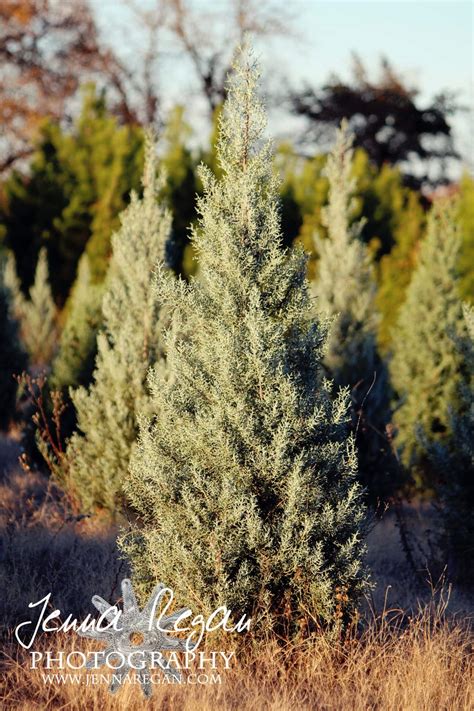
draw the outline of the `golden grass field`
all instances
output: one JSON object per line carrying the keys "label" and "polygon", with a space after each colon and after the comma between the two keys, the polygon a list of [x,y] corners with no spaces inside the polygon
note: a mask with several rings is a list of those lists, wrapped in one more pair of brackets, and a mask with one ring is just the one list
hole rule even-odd
{"label": "golden grass field", "polygon": [[[257,649],[240,649],[236,664],[227,671],[221,671],[221,684],[155,686],[151,701],[145,700],[139,686],[127,684],[114,695],[110,694],[106,685],[86,686],[44,684],[39,670],[28,670],[29,660],[24,655],[7,657],[0,708],[32,710],[67,709],[77,711],[136,711],[147,708],[174,711],[307,711],[311,710],[364,711],[370,709],[410,711],[467,711],[474,708],[474,680],[472,660],[472,641],[466,629],[444,619],[443,610],[427,608],[409,620],[393,619],[393,613],[386,612],[382,619],[374,620],[362,634],[351,636],[343,642],[332,642],[321,637],[303,646],[282,646],[272,641]],[[95,645],[74,642],[74,649],[99,648]],[[73,640],[69,637],[63,641],[55,639],[66,650]]]}
{"label": "golden grass field", "polygon": [[[14,441],[3,442],[4,466],[0,487],[0,543],[2,555],[0,569],[0,614],[4,652],[0,682],[0,710],[135,711],[154,708],[169,711],[370,711],[469,711],[474,709],[472,598],[463,590],[421,581],[430,575],[421,569],[418,579],[406,564],[394,518],[387,515],[376,525],[369,538],[368,562],[373,572],[374,588],[361,610],[360,622],[343,640],[328,639],[322,635],[298,645],[269,640],[258,645],[247,638],[237,650],[231,669],[221,672],[221,684],[155,685],[152,700],[146,701],[139,686],[127,684],[114,696],[109,693],[106,684],[44,684],[41,669],[31,670],[29,655],[13,639],[13,627],[29,617],[27,605],[51,591],[54,606],[81,619],[93,609],[89,602],[94,593],[116,602],[121,579],[128,574],[126,565],[117,555],[114,530],[100,521],[68,519],[62,500],[39,473],[21,471],[15,464],[18,452]],[[72,632],[40,638],[34,649],[69,650],[100,650],[102,645],[79,638]],[[423,506],[409,510],[411,530],[419,533],[421,542],[427,522]]]}

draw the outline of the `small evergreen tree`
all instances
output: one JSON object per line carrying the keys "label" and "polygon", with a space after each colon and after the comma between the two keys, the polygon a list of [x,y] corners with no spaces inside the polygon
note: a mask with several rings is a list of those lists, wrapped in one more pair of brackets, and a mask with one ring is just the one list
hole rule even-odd
{"label": "small evergreen tree", "polygon": [[71,437],[67,449],[67,480],[81,500],[84,507],[101,506],[114,513],[120,505],[122,498],[122,484],[127,472],[130,457],[137,433],[137,412],[149,412],[149,397],[145,378],[149,367],[160,359],[162,352],[160,303],[151,288],[152,277],[157,265],[164,261],[166,245],[170,234],[171,214],[156,201],[161,185],[156,176],[157,161],[153,142],[149,139],[146,150],[146,162],[143,181],[144,189],[143,200],[133,193],[131,203],[121,216],[121,228],[112,238],[113,254],[102,306],[103,316],[103,328],[97,339],[98,350],[92,384],[88,389],[81,387],[70,392],[77,413],[78,431]]}
{"label": "small evergreen tree", "polygon": [[[351,172],[354,181],[353,202],[350,217],[352,223],[364,218],[360,233],[360,239],[367,244],[372,255],[378,260],[389,254],[398,241],[404,237],[407,224],[414,239],[422,235],[416,231],[417,224],[423,226],[423,211],[419,194],[405,187],[399,169],[384,164],[380,170],[370,162],[368,155],[361,147],[354,151]],[[282,196],[289,195],[294,199],[299,210],[302,222],[298,238],[308,251],[313,251],[315,231],[322,236],[328,233],[322,221],[323,209],[327,202],[329,187],[326,171],[327,156],[319,153],[310,158],[299,156],[294,147],[282,145],[277,155],[277,164],[283,175]],[[312,268],[309,275],[313,276]]]}
{"label": "small evergreen tree", "polygon": [[389,494],[398,482],[396,476],[396,461],[385,429],[390,419],[387,370],[378,353],[376,342],[379,319],[375,303],[376,286],[372,260],[367,247],[359,238],[363,225],[361,221],[351,223],[352,197],[356,184],[352,177],[352,139],[344,121],[337,135],[335,146],[327,161],[326,170],[329,183],[329,201],[322,213],[322,222],[327,231],[327,237],[315,236],[315,248],[319,257],[314,288],[318,310],[333,321],[324,362],[329,374],[337,385],[349,386],[352,400],[352,416],[359,459],[359,473],[374,501]]}
{"label": "small evergreen tree", "polygon": [[88,255],[84,253],[79,262],[77,277],[65,308],[66,314],[66,319],[59,343],[59,350],[53,364],[53,369],[50,381],[53,387],[61,389],[89,384],[91,380],[97,351],[96,344],[98,331],[102,321],[102,310],[101,306],[104,287],[103,283],[94,283],[92,279]]}
{"label": "small evergreen tree", "polygon": [[437,474],[437,486],[441,507],[443,538],[449,554],[450,570],[454,576],[463,581],[473,580],[474,576],[472,565],[474,549],[474,309],[465,304],[464,313],[467,329],[467,337],[462,339],[455,339],[455,344],[462,359],[464,377],[460,380],[458,394],[458,409],[456,413],[450,412],[450,429],[452,434],[446,442],[433,444],[430,449],[430,455]]}
{"label": "small evergreen tree", "polygon": [[393,334],[393,355],[390,367],[392,382],[398,398],[394,421],[398,429],[397,442],[401,448],[404,463],[422,466],[426,459],[426,444],[443,439],[449,432],[449,408],[455,408],[460,368],[460,358],[451,336],[460,337],[464,328],[459,293],[459,279],[457,269],[460,246],[455,204],[440,201],[433,205],[428,219],[427,234],[421,245],[417,265],[407,291],[406,299],[400,310],[396,327]]}
{"label": "small evergreen tree", "polygon": [[17,385],[14,375],[20,374],[26,366],[26,355],[20,344],[18,323],[15,318],[11,292],[5,282],[4,265],[1,265],[0,270],[0,429],[6,429],[14,412],[16,403]]}
{"label": "small evergreen tree", "polygon": [[10,295],[11,307],[12,313],[17,322],[20,323],[25,305],[25,298],[21,288],[21,284],[17,274],[15,258],[12,252],[9,252],[4,263],[3,274],[3,280],[5,285],[9,291]]}
{"label": "small evergreen tree", "polygon": [[57,311],[53,298],[49,281],[49,273],[46,249],[42,248],[39,253],[35,274],[34,282],[29,291],[29,299],[23,296],[16,271],[14,257],[10,255],[6,264],[5,279],[6,284],[11,294],[13,312],[20,325],[21,339],[29,355],[32,364],[39,366],[45,366],[50,363],[56,349],[57,337]]}
{"label": "small evergreen tree", "polygon": [[153,415],[141,419],[140,437],[126,485],[129,499],[144,521],[121,544],[132,559],[136,584],[144,594],[160,579],[170,584],[180,602],[207,613],[224,603],[237,615],[246,611],[257,618],[257,635],[287,622],[292,631],[310,618],[326,624],[352,611],[364,584],[362,530],[365,513],[357,480],[354,444],[347,431],[348,399],[346,390],[331,399],[331,384],[324,378],[321,362],[327,332],[325,326],[311,317],[311,303],[306,277],[306,258],[302,250],[283,251],[279,221],[277,184],[269,144],[261,145],[266,116],[255,94],[258,76],[245,51],[235,66],[220,127],[218,153],[222,174],[220,181],[204,166],[200,172],[205,194],[198,202],[200,221],[191,239],[200,259],[200,276],[188,285],[169,279],[157,279],[157,294],[172,311],[172,325],[167,342],[167,375],[155,369],[149,377],[153,395]]}

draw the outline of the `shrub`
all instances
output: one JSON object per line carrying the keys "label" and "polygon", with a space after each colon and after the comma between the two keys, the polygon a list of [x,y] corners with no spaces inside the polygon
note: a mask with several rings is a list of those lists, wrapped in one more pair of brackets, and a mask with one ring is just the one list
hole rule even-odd
{"label": "shrub", "polygon": [[462,359],[464,376],[460,381],[458,391],[458,412],[451,412],[450,429],[452,434],[446,443],[434,443],[429,451],[438,475],[437,489],[442,507],[440,511],[442,522],[443,537],[449,555],[450,569],[454,576],[464,581],[473,579],[472,561],[474,545],[474,309],[466,304],[463,309],[467,328],[467,336],[462,339],[455,339],[455,345]]}
{"label": "shrub", "polygon": [[317,273],[313,288],[317,301],[317,309],[333,320],[324,361],[330,377],[339,385],[350,387],[352,405],[351,409],[359,460],[359,473],[363,482],[368,488],[372,501],[387,497],[400,482],[397,473],[398,469],[386,428],[390,420],[388,373],[385,364],[379,355],[377,347],[377,331],[380,319],[375,304],[377,291],[372,260],[367,245],[359,238],[364,221],[352,222],[354,182],[351,176],[353,159],[352,140],[344,122],[338,133],[335,146],[327,161],[326,170],[329,183],[329,201],[322,214],[322,222],[327,231],[327,237],[316,234],[315,246],[318,256]]}
{"label": "shrub", "polygon": [[48,366],[54,356],[57,340],[57,311],[53,298],[49,281],[49,273],[46,249],[42,248],[39,253],[35,274],[34,282],[29,291],[29,298],[24,298],[16,272],[14,257],[10,255],[6,264],[5,281],[11,295],[13,312],[20,325],[21,339],[30,357],[31,363],[37,366]]}
{"label": "shrub", "polygon": [[398,405],[394,419],[398,429],[397,442],[402,449],[404,463],[421,466],[426,462],[426,445],[450,436],[449,409],[456,406],[457,392],[460,368],[460,358],[451,335],[460,336],[464,328],[461,305],[459,298],[459,280],[457,268],[460,245],[456,215],[456,205],[445,201],[434,203],[428,221],[427,235],[420,248],[418,263],[409,286],[406,299],[400,310],[396,328],[393,334],[393,356],[390,368],[393,386],[398,396]]}
{"label": "shrub", "polygon": [[102,506],[113,513],[120,508],[123,481],[126,476],[130,457],[137,433],[137,412],[148,412],[149,395],[146,380],[147,369],[162,357],[161,327],[162,321],[160,302],[151,286],[154,271],[165,258],[166,244],[170,236],[171,217],[167,210],[156,201],[161,186],[156,176],[155,145],[148,139],[143,181],[144,191],[142,200],[134,193],[130,204],[121,216],[121,228],[112,238],[113,254],[103,301],[103,327],[97,338],[97,355],[93,380],[89,388],[80,387],[70,392],[77,414],[78,430],[71,438],[67,448],[66,457],[69,469],[67,479],[75,487],[84,507]]}

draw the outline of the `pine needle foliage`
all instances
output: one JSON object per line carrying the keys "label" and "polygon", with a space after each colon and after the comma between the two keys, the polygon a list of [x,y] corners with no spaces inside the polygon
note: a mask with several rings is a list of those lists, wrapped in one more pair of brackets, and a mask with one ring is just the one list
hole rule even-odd
{"label": "pine needle foliage", "polygon": [[27,299],[22,292],[16,270],[14,258],[10,254],[5,269],[5,282],[11,294],[13,312],[20,325],[21,339],[33,365],[40,366],[48,366],[51,362],[55,352],[57,340],[57,311],[50,286],[47,253],[45,248],[40,248],[34,279]]}
{"label": "pine needle foliage", "polygon": [[19,337],[19,326],[14,314],[13,298],[5,278],[6,265],[0,265],[0,429],[6,429],[14,414],[16,402],[17,388],[17,382],[13,375],[19,375],[26,366],[26,355],[21,345]]}
{"label": "pine needle foliage", "polygon": [[235,64],[221,121],[217,152],[223,174],[219,180],[204,166],[201,171],[204,193],[197,203],[200,219],[191,239],[200,261],[200,276],[189,283],[168,279],[157,280],[157,293],[171,309],[172,319],[167,341],[167,377],[155,369],[149,378],[153,396],[153,415],[141,420],[139,444],[133,457],[126,492],[144,522],[122,538],[122,546],[132,560],[136,584],[144,594],[159,580],[167,581],[180,602],[207,614],[223,603],[237,615],[245,612],[254,616],[254,633],[260,634],[288,623],[288,633],[294,633],[306,622],[329,624],[351,613],[366,580],[362,562],[364,508],[356,475],[356,452],[348,430],[348,393],[343,389],[332,398],[332,386],[324,377],[321,361],[327,334],[325,325],[311,318],[311,301],[306,276],[306,257],[302,250],[282,250],[276,175],[273,169],[271,145],[262,141],[266,114],[257,96],[258,72],[246,47]]}
{"label": "pine needle foliage", "polygon": [[438,476],[437,488],[441,506],[443,541],[448,553],[451,573],[457,578],[463,581],[473,580],[472,562],[474,550],[474,308],[464,304],[464,315],[467,332],[466,338],[455,338],[455,343],[462,361],[461,377],[458,389],[458,412],[450,412],[450,429],[452,433],[447,442],[431,445],[430,454]]}
{"label": "pine needle foliage", "polygon": [[455,202],[439,201],[433,205],[428,219],[427,234],[420,248],[418,262],[408,289],[406,299],[400,310],[397,325],[393,334],[393,355],[390,366],[392,382],[398,398],[394,421],[398,430],[397,442],[401,449],[403,461],[407,465],[411,464],[421,472],[426,462],[426,444],[441,441],[450,434],[450,409],[456,409],[457,393],[461,361],[454,339],[464,336],[464,322],[459,294],[459,277],[457,269],[460,245],[459,229],[456,217],[457,206]]}
{"label": "pine needle foliage", "polygon": [[386,498],[399,483],[396,462],[386,430],[390,419],[387,368],[377,352],[377,336],[379,317],[375,303],[377,292],[373,263],[367,246],[360,238],[364,220],[352,221],[353,197],[356,185],[352,175],[353,160],[352,137],[348,131],[347,125],[344,121],[337,133],[335,145],[327,161],[326,172],[329,183],[328,205],[322,211],[322,223],[327,231],[327,237],[315,235],[315,248],[319,258],[313,289],[319,311],[333,321],[324,362],[330,376],[337,385],[350,387],[352,417],[359,459],[359,474],[374,503],[381,497]]}
{"label": "pine needle foliage", "polygon": [[49,273],[46,248],[42,248],[39,253],[34,282],[29,292],[29,298],[24,305],[23,338],[33,363],[45,365],[50,363],[55,352],[57,340],[57,313],[49,280]]}
{"label": "pine needle foliage", "polygon": [[9,293],[11,311],[17,321],[20,322],[24,311],[25,297],[22,291],[20,280],[17,273],[15,258],[12,252],[9,252],[6,258],[3,268],[3,281]]}
{"label": "pine needle foliage", "polygon": [[171,219],[170,213],[157,199],[162,185],[158,177],[154,141],[148,137],[143,181],[144,191],[142,199],[132,192],[131,203],[121,215],[121,228],[112,238],[113,253],[105,292],[102,305],[103,327],[97,338],[97,355],[93,380],[89,388],[80,387],[70,392],[77,415],[78,430],[70,439],[67,450],[68,471],[67,478],[82,502],[83,508],[102,507],[113,513],[120,509],[122,498],[122,486],[137,433],[137,412],[149,412],[149,396],[146,380],[147,370],[162,357],[161,326],[162,316],[159,300],[151,287],[154,270],[165,260],[166,244],[170,237]]}

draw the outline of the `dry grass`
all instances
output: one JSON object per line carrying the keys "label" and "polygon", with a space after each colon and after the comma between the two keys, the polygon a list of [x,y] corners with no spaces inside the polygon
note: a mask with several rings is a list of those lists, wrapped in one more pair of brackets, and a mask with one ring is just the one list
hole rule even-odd
{"label": "dry grass", "polygon": [[0,631],[13,628],[28,615],[28,604],[51,592],[56,606],[82,618],[89,610],[92,595],[113,596],[121,578],[127,574],[127,565],[119,557],[116,544],[116,532],[104,523],[72,515],[60,492],[40,473],[33,471],[26,472],[15,466],[0,482],[0,605]]}
{"label": "dry grass", "polygon": [[[471,637],[468,628],[446,619],[443,605],[429,606],[410,619],[389,611],[373,621],[361,632],[353,634],[343,641],[331,641],[322,637],[300,646],[286,646],[270,641],[259,647],[244,647],[237,651],[235,663],[228,671],[221,670],[221,684],[154,685],[153,700],[146,702],[139,687],[128,683],[113,696],[108,692],[106,684],[87,686],[81,672],[81,687],[73,684],[44,684],[40,670],[31,670],[28,654],[8,658],[3,679],[4,691],[0,697],[1,707],[11,710],[61,709],[97,711],[160,709],[171,711],[296,711],[323,710],[334,711],[379,709],[385,711],[465,711],[474,708],[474,684]],[[43,649],[86,650],[100,648],[95,644],[79,639],[71,631],[70,636],[43,641]]]}
{"label": "dry grass", "polygon": [[[114,531],[99,521],[80,520],[69,514],[60,492],[52,489],[49,481],[39,473],[23,471],[15,465],[19,447],[10,439],[3,443],[3,469],[0,473],[0,545],[3,563],[0,567],[0,622],[3,626],[6,659],[0,679],[0,708],[15,711],[61,709],[96,711],[159,709],[167,711],[307,711],[315,709],[325,711],[371,711],[462,711],[474,708],[472,649],[469,619],[473,609],[471,593],[455,591],[449,607],[458,613],[449,618],[442,595],[429,590],[427,586],[421,589],[417,578],[406,564],[393,518],[386,517],[369,537],[369,560],[377,586],[364,614],[369,619],[344,640],[329,640],[321,636],[304,645],[283,646],[272,639],[257,646],[249,643],[238,650],[231,670],[221,672],[221,684],[155,685],[153,699],[146,702],[138,685],[126,685],[113,697],[105,685],[45,684],[41,674],[44,670],[31,670],[29,656],[12,639],[11,630],[28,616],[28,604],[52,591],[54,606],[81,619],[91,610],[90,599],[94,593],[114,602],[119,581],[127,573],[117,555]],[[35,650],[99,650],[101,645],[86,642],[72,633],[40,639]],[[370,610],[384,608],[384,591],[389,589],[389,601],[406,612],[393,610],[371,615]],[[409,526],[423,538],[425,521],[412,520]],[[413,613],[420,599],[424,601],[421,609]]]}

